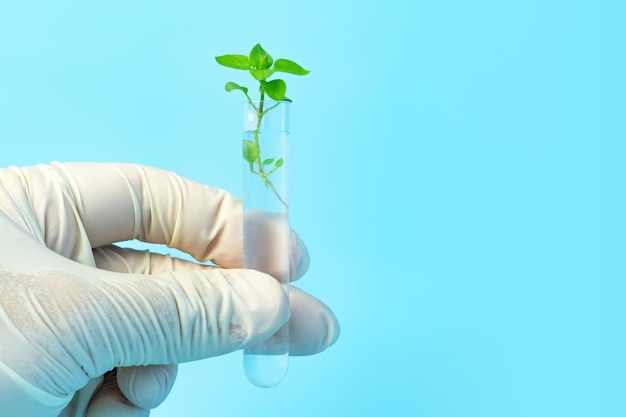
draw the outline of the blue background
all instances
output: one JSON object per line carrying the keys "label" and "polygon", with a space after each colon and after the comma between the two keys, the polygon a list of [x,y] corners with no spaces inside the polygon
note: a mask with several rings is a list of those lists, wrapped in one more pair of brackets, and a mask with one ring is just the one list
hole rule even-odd
{"label": "blue background", "polygon": [[268,391],[251,386],[243,375],[240,352],[182,366],[173,393],[152,416],[494,416],[625,416],[626,410],[626,7],[624,1],[386,1],[382,2],[319,0],[313,2],[265,1],[15,1],[0,2],[0,165],[27,165],[57,160],[126,161],[158,166],[240,195],[240,97],[223,91],[224,81],[248,81],[213,62],[213,55],[245,53],[258,41],[275,57],[291,58],[313,71],[305,78],[287,78],[292,105],[292,223],[308,244],[313,260],[309,275],[298,284],[333,306],[343,326],[339,343],[319,356],[293,359],[287,381]]}

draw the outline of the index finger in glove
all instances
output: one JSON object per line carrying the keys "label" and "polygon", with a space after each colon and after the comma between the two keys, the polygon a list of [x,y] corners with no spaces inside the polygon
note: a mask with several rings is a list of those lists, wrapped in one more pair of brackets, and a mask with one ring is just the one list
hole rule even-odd
{"label": "index finger in glove", "polygon": [[[53,166],[60,170],[75,197],[77,210],[93,248],[121,241],[135,239],[147,242],[163,244],[185,252],[202,262],[211,261],[226,268],[238,268],[242,266],[242,202],[223,190],[212,188],[170,172],[150,167],[131,164],[99,163],[57,163]],[[293,262],[301,275],[308,265],[308,253],[302,241],[293,232],[291,245]]]}
{"label": "index finger in glove", "polygon": [[92,247],[96,247],[120,241],[135,239],[147,242],[163,244],[183,251],[202,261],[212,260],[226,267],[238,267],[241,263],[241,250],[236,250],[241,241],[241,203],[223,190],[208,187],[196,182],[182,178],[174,173],[150,167],[131,164],[101,163],[68,163],[54,165],[62,171],[77,201],[77,209]]}

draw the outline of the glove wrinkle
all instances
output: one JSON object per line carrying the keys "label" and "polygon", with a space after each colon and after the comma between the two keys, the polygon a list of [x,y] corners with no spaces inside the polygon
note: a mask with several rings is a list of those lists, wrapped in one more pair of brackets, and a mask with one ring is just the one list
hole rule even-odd
{"label": "glove wrinkle", "polygon": [[122,177],[126,184],[129,196],[132,204],[133,210],[133,225],[131,235],[131,239],[138,239],[141,233],[141,223],[142,209],[141,205],[140,200],[131,183],[126,174],[117,166],[113,164],[113,169]]}
{"label": "glove wrinkle", "polygon": [[46,238],[46,246],[65,257],[86,265],[95,266],[95,262],[90,250],[91,246],[78,209],[80,205],[80,193],[72,190],[71,183],[58,166],[59,165],[38,165],[33,169],[27,169],[26,177],[30,187],[33,205],[40,227]]}
{"label": "glove wrinkle", "polygon": [[20,169],[16,167],[10,167],[6,169],[0,169],[0,203],[0,211],[19,226],[22,230],[42,244],[45,244],[45,238],[43,230],[39,227],[33,210],[33,206],[28,191],[28,185]]}

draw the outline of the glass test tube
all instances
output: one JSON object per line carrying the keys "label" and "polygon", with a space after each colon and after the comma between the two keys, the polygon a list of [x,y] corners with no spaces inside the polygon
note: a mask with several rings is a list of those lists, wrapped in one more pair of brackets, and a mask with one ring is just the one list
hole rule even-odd
{"label": "glass test tube", "polygon": [[[243,174],[244,233],[243,262],[244,268],[254,269],[269,274],[279,281],[287,292],[290,280],[289,249],[290,234],[288,200],[288,135],[289,103],[266,100],[264,102],[244,103],[244,123],[243,146],[244,159]],[[266,341],[244,349],[244,369],[248,380],[259,387],[271,387],[281,382],[287,374],[289,349],[289,325],[287,323]]]}

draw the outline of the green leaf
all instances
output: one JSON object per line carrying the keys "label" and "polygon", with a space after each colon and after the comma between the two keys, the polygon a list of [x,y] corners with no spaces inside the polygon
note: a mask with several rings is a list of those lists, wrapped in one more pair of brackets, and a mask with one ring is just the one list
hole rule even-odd
{"label": "green leaf", "polygon": [[273,60],[271,56],[263,49],[259,43],[257,43],[250,52],[249,57],[249,63],[250,67],[257,69],[268,69],[273,65]]}
{"label": "green leaf", "polygon": [[248,88],[241,86],[236,83],[232,82],[227,82],[225,86],[225,90],[229,92],[230,92],[234,90],[240,90],[246,93],[248,92]]}
{"label": "green leaf", "polygon": [[276,169],[282,166],[283,166],[284,163],[283,158],[281,158],[277,160],[275,164],[274,169]]}
{"label": "green leaf", "polygon": [[243,140],[243,156],[246,161],[250,163],[250,169],[252,172],[254,163],[259,157],[259,150],[255,143],[249,140]]}
{"label": "green leaf", "polygon": [[271,81],[260,81],[261,85],[269,97],[277,101],[284,100],[286,91],[286,84],[282,79],[276,79]]}
{"label": "green leaf", "polygon": [[217,63],[226,67],[243,70],[249,70],[250,66],[248,57],[244,55],[222,55],[214,58],[217,62]]}
{"label": "green leaf", "polygon": [[279,59],[274,62],[274,71],[288,73],[302,76],[307,74],[311,72],[305,69],[298,64],[290,60],[284,59]]}
{"label": "green leaf", "polygon": [[273,161],[274,163],[274,158],[271,158],[267,159],[263,161],[263,165],[270,165]]}
{"label": "green leaf", "polygon": [[252,69],[251,68],[250,73],[256,80],[260,81],[264,81],[274,73],[274,70],[268,69]]}

